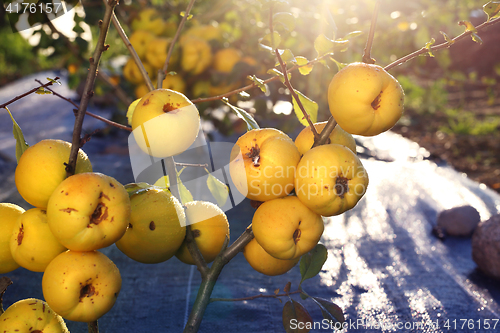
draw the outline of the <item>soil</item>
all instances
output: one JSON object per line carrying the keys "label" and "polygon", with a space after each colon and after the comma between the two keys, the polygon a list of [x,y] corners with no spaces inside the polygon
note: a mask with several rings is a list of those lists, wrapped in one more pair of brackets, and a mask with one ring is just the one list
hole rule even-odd
{"label": "soil", "polygon": [[[455,133],[448,131],[451,118],[443,110],[433,113],[411,110],[405,110],[405,122],[398,123],[392,130],[416,142],[430,152],[430,159],[440,162],[446,162],[458,171],[463,172],[470,178],[486,185],[500,194],[500,126],[488,134],[476,135]],[[493,103],[489,102],[484,88],[480,85],[472,85],[460,91],[449,90],[448,104],[451,108],[456,107],[460,102],[461,110],[474,113],[474,118],[479,120],[494,117],[500,117],[500,85],[498,83],[494,90],[497,96]]]}

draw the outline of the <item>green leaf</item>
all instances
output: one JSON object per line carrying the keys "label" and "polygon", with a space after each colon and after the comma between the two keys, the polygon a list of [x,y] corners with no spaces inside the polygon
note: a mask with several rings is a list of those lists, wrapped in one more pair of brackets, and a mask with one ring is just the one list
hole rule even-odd
{"label": "green leaf", "polygon": [[264,48],[269,50],[274,53],[274,50],[278,48],[281,42],[281,37],[279,33],[275,31],[274,30],[273,34],[268,34],[259,40],[259,44]]}
{"label": "green leaf", "polygon": [[134,111],[139,102],[140,102],[141,98],[139,98],[132,102],[129,106],[126,114],[127,120],[129,125],[132,125],[132,119]]}
{"label": "green leaf", "polygon": [[328,254],[327,250],[325,246],[321,244],[317,244],[315,248],[306,254],[301,257],[300,264],[301,279],[300,284],[305,280],[313,277],[317,275],[321,270],[323,266],[327,259]]}
{"label": "green leaf", "polygon": [[177,184],[178,186],[181,203],[184,204],[188,202],[194,201],[194,199],[191,193],[187,188],[182,182],[180,178],[181,173],[183,172],[186,167],[184,167],[179,171],[177,173]]}
{"label": "green leaf", "polygon": [[273,27],[277,27],[275,26],[280,25],[287,31],[293,31],[295,27],[295,20],[294,16],[290,13],[284,12],[278,12],[273,15]]}
{"label": "green leaf", "polygon": [[215,177],[205,168],[205,169],[208,174],[207,185],[210,191],[215,198],[219,207],[223,207],[226,202],[228,198],[229,192],[229,190],[228,186]]}
{"label": "green leaf", "polygon": [[[181,17],[184,17],[186,14],[185,10],[184,12],[183,10],[180,14]],[[191,15],[190,13],[187,18],[187,20],[191,20],[193,17],[192,13]]]}
{"label": "green leaf", "polygon": [[295,63],[299,66],[301,66],[298,69],[301,74],[304,75],[308,75],[312,70],[314,66],[312,65],[314,64],[309,64],[309,62],[306,58],[301,56],[297,56],[296,58],[295,56]]}
{"label": "green leaf", "polygon": [[230,109],[237,115],[237,116],[243,120],[244,120],[247,125],[247,131],[249,131],[253,129],[257,129],[261,128],[259,126],[253,117],[246,111],[245,110],[230,104],[227,98],[222,98],[221,101],[231,108]]}
{"label": "green leaf", "polygon": [[[311,317],[307,310],[298,302],[292,299],[285,303],[283,308],[282,319],[284,328],[287,333],[295,333],[302,332],[305,330],[299,330],[297,326],[312,326],[313,322]],[[295,320],[298,325],[291,325]]]}
{"label": "green leaf", "polygon": [[347,40],[339,39],[334,41],[326,37],[325,35],[321,34],[315,39],[314,43],[314,47],[318,54],[318,57],[328,54],[332,54],[336,51],[344,52],[347,48],[349,41]]}
{"label": "green leaf", "polygon": [[347,66],[347,64],[346,63],[342,63],[338,61],[332,57],[329,58],[337,65],[338,71],[342,70],[343,68]]}
{"label": "green leaf", "polygon": [[157,180],[154,184],[154,186],[160,187],[163,188],[169,188],[169,180],[168,176],[163,176]]}
{"label": "green leaf", "polygon": [[[269,74],[271,74],[279,77],[282,83],[286,82],[285,81],[283,73],[282,73],[278,70],[274,68],[271,69],[266,72]],[[290,80],[292,76],[291,72],[288,72],[288,79]]]}
{"label": "green leaf", "polygon": [[355,37],[362,35],[364,33],[361,31],[352,31],[345,35],[342,39],[344,40],[348,40]]}
{"label": "green leaf", "polygon": [[267,87],[264,82],[264,80],[258,78],[254,75],[250,76],[247,76],[247,78],[251,80],[253,82],[260,88],[262,92],[266,93],[267,91]]}
{"label": "green leaf", "polygon": [[482,44],[483,42],[481,38],[476,33],[472,33],[471,36],[472,40],[477,43]]}
{"label": "green leaf", "polygon": [[428,55],[431,57],[434,57],[434,54],[432,53],[431,46],[435,43],[435,39],[433,38],[432,37],[430,41],[426,43],[425,47],[428,51]]}
{"label": "green leaf", "polygon": [[448,36],[445,32],[441,31],[440,32],[443,36],[445,40],[448,44],[449,45],[455,44],[454,43],[455,41]]}
{"label": "green leaf", "polygon": [[20,161],[19,160],[21,156],[29,147],[29,146],[26,142],[22,131],[20,127],[15,120],[10,111],[6,106],[5,108],[9,114],[13,123],[13,135],[16,140],[16,158],[18,163]]}
{"label": "green leaf", "polygon": [[43,87],[39,87],[36,91],[35,93],[38,94],[42,95],[47,94],[52,94],[52,92],[51,91],[46,89]]}
{"label": "green leaf", "polygon": [[[318,104],[310,99],[304,95],[299,91],[295,90],[306,112],[309,116],[312,122],[315,123],[317,122],[318,108]],[[304,115],[297,102],[294,97],[293,102],[294,111],[297,117],[301,124],[305,126],[309,125],[308,121],[305,119]]]}
{"label": "green leaf", "polygon": [[477,30],[471,22],[467,21],[459,21],[458,24],[466,27],[466,31],[468,31],[472,32],[471,35],[472,40],[480,44],[482,44],[482,40],[477,34]]}
{"label": "green leaf", "polygon": [[487,22],[491,20],[493,18],[499,17],[500,15],[500,1],[490,1],[483,6],[483,10],[487,15],[488,17]]}
{"label": "green leaf", "polygon": [[320,308],[322,313],[323,317],[328,320],[334,320],[338,322],[343,323],[345,322],[345,317],[343,312],[341,308],[336,304],[327,300],[317,297],[311,297]]}
{"label": "green leaf", "polygon": [[[287,49],[283,50],[278,50],[278,54],[279,53],[281,58],[284,63],[293,62],[295,61],[295,58],[291,50]],[[281,62],[277,61],[275,65],[275,66],[279,66]]]}
{"label": "green leaf", "polygon": [[47,77],[46,79],[50,82],[54,84],[58,84],[60,86],[62,85],[60,81],[53,79]]}

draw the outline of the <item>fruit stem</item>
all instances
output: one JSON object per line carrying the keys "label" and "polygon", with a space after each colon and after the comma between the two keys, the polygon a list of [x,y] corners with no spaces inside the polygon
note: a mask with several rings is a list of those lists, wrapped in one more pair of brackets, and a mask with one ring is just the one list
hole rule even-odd
{"label": "fruit stem", "polygon": [[111,0],[109,1],[105,1],[105,13],[103,18],[97,43],[93,55],[89,60],[90,61],[89,68],[82,95],[81,101],[76,115],[73,132],[72,146],[68,163],[66,166],[67,177],[75,174],[78,153],[81,143],[81,135],[83,122],[90,99],[93,95],[93,89],[95,82],[100,61],[102,54],[107,48],[105,44],[106,39],[114,9],[117,4],[118,0]]}
{"label": "fruit stem", "polygon": [[284,82],[285,86],[289,89],[290,92],[297,103],[310,127],[314,137],[314,141],[319,140],[319,135],[311,120],[309,115],[305,109],[296,92],[292,86],[288,78],[286,65],[283,61],[280,54],[278,49],[275,49],[275,53],[281,66],[284,78]]}
{"label": "fruit stem", "polygon": [[313,147],[319,146],[327,143],[330,135],[336,126],[337,124],[335,120],[331,115],[319,136],[319,139],[314,141]]}
{"label": "fruit stem", "polygon": [[161,89],[163,81],[165,79],[168,68],[169,63],[173,52],[174,47],[187,20],[189,18],[190,12],[194,4],[195,0],[191,0],[188,5],[181,20],[174,36],[170,44],[166,59],[163,68],[158,71],[157,87]]}
{"label": "fruit stem", "polygon": [[197,245],[195,240],[195,236],[190,224],[186,228],[186,237],[185,239],[187,248],[193,259],[202,278],[202,280],[207,277],[208,267],[206,262]]}
{"label": "fruit stem", "polygon": [[373,43],[376,24],[378,16],[378,13],[380,5],[380,0],[378,0],[375,4],[374,13],[373,11],[369,34],[362,59],[363,62],[369,64],[373,64],[375,63],[375,59],[371,58],[371,51]]}

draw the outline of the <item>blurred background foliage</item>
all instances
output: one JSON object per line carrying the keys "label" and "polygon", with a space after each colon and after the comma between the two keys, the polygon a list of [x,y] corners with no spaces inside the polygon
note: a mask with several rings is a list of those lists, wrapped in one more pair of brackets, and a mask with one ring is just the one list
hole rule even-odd
{"label": "blurred background foliage", "polygon": [[[318,56],[314,43],[317,37],[322,34],[331,39],[341,38],[354,31],[361,31],[362,35],[350,38],[347,50],[333,54],[332,58],[316,64],[307,76],[294,71],[292,78],[293,86],[319,105],[318,121],[326,120],[329,115],[326,90],[331,78],[338,70],[337,64],[361,61],[375,0],[277,0],[212,0],[196,2],[178,43],[168,71],[173,72],[162,85],[181,91],[192,99],[219,95],[250,83],[248,74],[264,80],[273,76],[266,72],[275,66],[275,56],[258,45],[260,39],[270,32],[269,7],[273,5],[273,13],[286,12],[292,18],[289,26],[276,24],[275,28],[281,35],[280,48],[292,50],[293,55],[312,60]],[[443,132],[481,135],[496,131],[499,118],[492,114],[477,118],[474,110],[464,110],[466,94],[477,88],[485,92],[480,99],[490,106],[497,100],[500,59],[491,42],[498,43],[498,27],[478,34],[490,45],[488,51],[471,41],[435,53],[435,57],[419,57],[390,71],[401,82],[406,94],[406,114],[401,121],[402,126],[412,125],[412,113],[434,114],[440,112],[450,119],[442,128]],[[60,18],[14,34],[4,16],[0,36],[0,86],[27,74],[46,69],[56,69],[69,73],[69,85],[78,90],[87,73],[88,63],[98,31],[97,22],[102,18],[103,6],[100,0],[83,1]],[[466,20],[478,25],[487,19],[482,9],[486,0],[420,0],[408,1],[382,0],[377,25],[372,55],[380,66],[384,66],[422,47],[433,38],[439,43],[444,41],[441,30],[452,38],[465,30],[456,22]],[[154,58],[166,53],[166,46],[175,32],[188,0],[124,0],[116,9],[116,14],[130,39],[138,31],[145,30],[151,36],[139,38],[143,44],[155,39],[154,46],[147,48],[143,57],[153,80],[162,61]],[[107,42],[111,48],[103,55],[101,66],[104,76],[97,81],[95,103],[116,107],[116,118],[123,122],[128,102],[143,95],[147,90],[132,65],[125,69],[130,57],[115,28],[111,27]],[[302,127],[293,113],[290,94],[278,80],[268,85],[267,94],[257,88],[248,91],[248,95],[235,95],[229,100],[255,115],[259,123],[274,125],[278,122],[281,129],[287,132],[296,131]],[[246,127],[219,100],[197,104],[204,118],[211,120],[210,124],[226,134],[244,131]]]}

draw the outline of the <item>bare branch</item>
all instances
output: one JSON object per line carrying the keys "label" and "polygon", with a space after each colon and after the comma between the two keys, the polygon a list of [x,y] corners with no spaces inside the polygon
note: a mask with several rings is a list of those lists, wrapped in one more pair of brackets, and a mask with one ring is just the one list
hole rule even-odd
{"label": "bare branch", "polygon": [[[424,47],[408,55],[401,58],[386,66],[383,68],[387,71],[412,59],[420,55],[428,53],[430,51],[432,52],[451,47],[453,45],[457,42],[461,41],[474,33],[471,31],[466,31],[451,40],[451,42],[446,41],[443,43],[433,46],[428,49]],[[476,27],[476,30],[479,31],[499,22],[500,22],[500,17],[492,20],[487,21]]]}
{"label": "bare branch", "polygon": [[69,176],[73,175],[75,171],[80,142],[80,138],[83,122],[90,99],[93,95],[93,89],[98,70],[99,62],[103,52],[109,47],[105,45],[106,38],[114,9],[117,4],[117,0],[109,0],[105,2],[105,12],[103,20],[99,21],[99,25],[100,31],[99,36],[93,56],[89,60],[90,64],[88,74],[85,83],[80,104],[76,116],[73,133],[72,146],[69,161],[66,167],[67,175]]}

